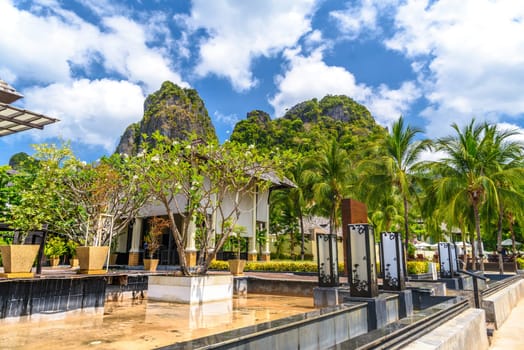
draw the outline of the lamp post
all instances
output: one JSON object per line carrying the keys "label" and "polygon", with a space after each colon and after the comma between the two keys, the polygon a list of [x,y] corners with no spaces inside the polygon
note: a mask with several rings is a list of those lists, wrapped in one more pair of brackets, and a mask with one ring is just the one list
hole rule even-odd
{"label": "lamp post", "polygon": [[373,227],[368,224],[348,224],[348,234],[349,238],[347,244],[349,245],[347,249],[348,255],[347,260],[349,284],[350,284],[350,295],[355,296],[371,298],[378,296],[378,288],[376,270],[376,262],[374,236],[374,232]]}
{"label": "lamp post", "polygon": [[453,278],[454,274],[458,269],[456,258],[456,252],[455,245],[447,242],[439,242],[438,247],[440,267],[440,274],[441,278]]}
{"label": "lamp post", "polygon": [[320,287],[335,287],[339,285],[338,261],[337,244],[337,236],[333,234],[316,234],[317,252],[318,278]]}
{"label": "lamp post", "polygon": [[401,235],[397,232],[381,232],[381,270],[383,273],[383,289],[388,290],[399,291],[405,289],[405,281],[406,271],[403,246],[401,239]]}

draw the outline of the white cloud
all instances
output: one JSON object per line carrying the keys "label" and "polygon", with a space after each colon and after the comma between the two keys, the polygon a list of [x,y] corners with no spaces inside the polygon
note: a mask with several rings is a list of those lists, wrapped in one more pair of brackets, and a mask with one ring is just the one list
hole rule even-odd
{"label": "white cloud", "polygon": [[225,115],[218,111],[215,111],[213,114],[215,120],[219,122],[227,125],[232,128],[240,121],[240,118],[235,114],[231,114]]}
{"label": "white cloud", "polygon": [[228,78],[236,91],[245,91],[255,86],[257,82],[251,71],[251,65],[254,58],[262,56],[269,57],[281,51],[286,48],[294,46],[302,36],[311,30],[311,17],[316,7],[316,0],[283,1],[279,0],[257,0],[241,2],[231,0],[215,1],[195,0],[190,15],[184,19],[187,28],[193,31],[204,28],[209,36],[203,39],[200,46],[200,61],[195,70],[196,74],[202,77],[212,74]]}
{"label": "white cloud", "polygon": [[423,114],[429,121],[428,132],[433,135],[441,136],[449,130],[449,125],[452,121],[462,124],[473,117],[495,121],[500,120],[502,114],[515,118],[521,118],[524,113],[524,100],[521,93],[524,89],[524,2],[517,0],[466,0],[462,1],[444,0],[433,2],[408,0],[398,11],[395,21],[399,31],[386,43],[389,48],[401,51],[409,58],[414,60],[413,66],[419,74],[419,80],[424,82],[425,94],[431,105]]}
{"label": "white cloud", "polygon": [[518,134],[509,137],[508,140],[510,140],[514,142],[518,142],[524,145],[524,128],[520,127],[517,125],[509,123],[503,122],[497,124],[497,128],[500,130],[509,131],[514,131]]}
{"label": "white cloud", "polygon": [[109,152],[114,151],[116,143],[123,132],[128,125],[139,120],[142,116],[144,96],[139,86],[126,81],[117,81],[104,79],[92,81],[84,79],[69,83],[55,83],[43,88],[37,87],[26,90],[24,102],[33,111],[42,113],[46,115],[60,119],[60,121],[45,128],[46,133],[33,133],[35,138],[47,137],[58,137],[88,145],[100,145]]}
{"label": "white cloud", "polygon": [[321,98],[328,94],[335,95],[346,95],[367,106],[378,122],[384,125],[388,125],[402,114],[410,109],[411,103],[419,97],[419,92],[414,83],[410,82],[404,82],[398,90],[392,90],[382,84],[377,90],[362,84],[358,84],[353,74],[342,67],[334,66],[328,66],[323,60],[322,50],[318,49],[307,57],[302,56],[297,50],[286,50],[286,56],[289,61],[289,69],[282,75],[277,77],[278,92],[269,102],[274,107],[276,117],[280,117],[284,114],[286,109],[290,108],[296,104],[312,98]]}
{"label": "white cloud", "polygon": [[[89,69],[92,62],[102,63],[107,70],[133,82],[144,84],[147,92],[151,92],[159,88],[163,81],[170,80],[182,86],[189,86],[170,66],[168,54],[161,49],[148,47],[147,42],[159,32],[153,30],[154,26],[148,26],[123,17],[102,17],[102,29],[85,21],[72,12],[61,9],[55,2],[46,2],[38,4],[37,13],[45,12],[47,16],[34,14],[28,11],[18,9],[9,0],[0,0],[0,23],[2,23],[2,34],[0,38],[0,50],[2,57],[0,64],[0,71],[8,69],[18,77],[44,83],[69,82],[73,79],[71,67]],[[42,12],[43,7],[47,10]]]}
{"label": "white cloud", "polygon": [[143,27],[135,22],[123,17],[110,17],[104,19],[104,24],[110,31],[106,34],[102,34],[102,38],[99,42],[99,52],[103,55],[104,59],[103,63],[106,69],[112,70],[121,74],[134,82],[144,82],[147,86],[147,91],[151,92],[159,88],[163,81],[169,80],[183,87],[189,87],[189,85],[182,80],[179,74],[172,71],[169,66],[169,62],[164,53],[159,49],[148,48],[146,44],[146,34]]}
{"label": "white cloud", "polygon": [[384,14],[392,11],[394,5],[398,5],[398,0],[364,0],[356,4],[353,2],[348,2],[347,9],[330,12],[330,16],[334,19],[338,25],[339,29],[348,39],[353,40],[365,33],[368,35],[373,35],[381,32],[378,22],[380,13]]}
{"label": "white cloud", "polygon": [[382,124],[389,126],[410,109],[412,103],[420,97],[420,89],[412,82],[404,82],[399,89],[393,90],[382,84],[374,93],[367,97],[366,101],[362,101],[363,104],[368,107],[377,121]]}

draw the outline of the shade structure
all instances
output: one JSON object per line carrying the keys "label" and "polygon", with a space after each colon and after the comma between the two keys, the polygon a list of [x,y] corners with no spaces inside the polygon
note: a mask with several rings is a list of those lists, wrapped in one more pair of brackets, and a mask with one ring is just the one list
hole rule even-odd
{"label": "shade structure", "polygon": [[[506,239],[501,242],[502,247],[503,246],[511,246],[513,245],[513,241],[510,239]],[[515,245],[522,245],[522,243],[515,241]]]}
{"label": "shade structure", "polygon": [[10,104],[23,97],[23,95],[18,92],[11,86],[6,82],[0,79],[0,102]]}
{"label": "shade structure", "polygon": [[42,129],[46,126],[60,120],[53,118],[40,114],[8,105],[4,103],[0,103],[0,137],[31,129]]}

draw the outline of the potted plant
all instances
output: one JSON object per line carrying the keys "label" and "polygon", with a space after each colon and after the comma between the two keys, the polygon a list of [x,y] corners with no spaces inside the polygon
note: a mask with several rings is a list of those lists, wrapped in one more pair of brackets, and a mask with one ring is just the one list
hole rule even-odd
{"label": "potted plant", "polygon": [[57,236],[52,236],[54,237],[49,237],[46,241],[44,248],[44,253],[49,260],[51,267],[57,267],[59,263],[61,256],[67,252],[66,244],[63,239]]}
{"label": "potted plant", "polygon": [[68,255],[71,268],[77,268],[79,265],[79,261],[77,257],[77,252],[76,252],[78,245],[78,243],[74,241],[70,240],[68,240],[66,244],[67,255]]}
{"label": "potted plant", "polygon": [[31,222],[21,220],[16,222],[21,226],[17,226],[26,228],[13,231],[15,234],[13,239],[7,239],[4,241],[4,245],[0,245],[0,252],[2,257],[2,261],[4,269],[4,273],[0,275],[0,277],[11,278],[19,278],[34,277],[34,273],[32,272],[32,268],[39,250],[40,246],[39,244],[25,244],[28,237],[33,230],[29,229]]}
{"label": "potted plant", "polygon": [[228,260],[229,267],[230,271],[234,276],[238,276],[243,275],[244,270],[246,262],[246,260],[241,259],[241,248],[245,242],[245,238],[241,235],[246,233],[247,229],[243,226],[236,225],[233,231],[234,235],[231,236],[230,241],[232,246],[234,250],[234,258]]}
{"label": "potted plant", "polygon": [[161,237],[165,229],[169,227],[169,220],[159,217],[153,217],[150,221],[150,228],[144,238],[144,241],[147,245],[147,254],[149,257],[148,259],[144,258],[144,269],[150,271],[156,271],[157,266],[159,260],[154,258],[155,254],[161,246]]}

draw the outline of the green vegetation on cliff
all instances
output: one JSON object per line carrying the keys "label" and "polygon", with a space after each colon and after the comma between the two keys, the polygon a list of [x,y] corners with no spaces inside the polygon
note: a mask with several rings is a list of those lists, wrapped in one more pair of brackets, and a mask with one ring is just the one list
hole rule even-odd
{"label": "green vegetation on cliff", "polygon": [[337,140],[343,148],[358,159],[377,152],[386,133],[384,129],[376,124],[369,111],[363,106],[346,96],[336,96],[328,95],[320,100],[314,99],[300,103],[288,110],[283,117],[271,120],[267,113],[257,110],[248,113],[247,118],[236,125],[230,140],[242,143],[253,144],[260,148],[268,151],[276,148],[293,150],[301,154],[307,154],[315,151],[328,140],[333,139]]}
{"label": "green vegetation on cliff", "polygon": [[173,139],[187,140],[190,134],[194,134],[198,137],[206,141],[217,141],[216,133],[204,103],[196,90],[182,88],[171,82],[167,81],[162,84],[160,89],[147,97],[144,103],[144,115],[142,121],[130,125],[123,134],[116,150],[117,153],[136,154],[141,148],[141,144],[143,139],[143,135],[150,136],[157,130],[163,135]]}

